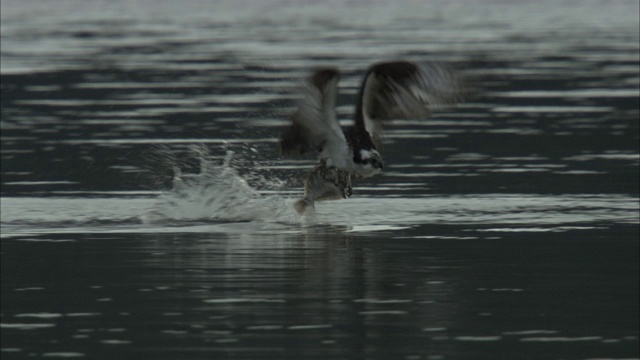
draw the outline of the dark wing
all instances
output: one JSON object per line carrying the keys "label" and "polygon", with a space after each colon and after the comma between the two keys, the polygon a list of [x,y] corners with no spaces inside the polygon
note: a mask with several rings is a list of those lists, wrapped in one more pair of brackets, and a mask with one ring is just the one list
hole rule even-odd
{"label": "dark wing", "polygon": [[292,124],[285,130],[278,143],[278,148],[282,154],[302,154],[312,151],[321,151],[321,156],[336,166],[340,166],[344,159],[347,149],[346,139],[336,118],[335,109],[339,76],[339,72],[332,68],[324,68],[315,71],[304,83],[300,90],[301,94],[297,109],[290,117]]}
{"label": "dark wing", "polygon": [[428,117],[431,113],[430,109],[439,105],[456,103],[463,95],[464,91],[462,81],[452,69],[445,64],[434,62],[417,63],[402,61],[374,64],[368,70],[362,85],[360,95],[360,102],[355,118],[356,126],[364,127],[370,134],[376,146],[380,146],[382,135],[382,126],[384,121],[395,119],[416,119]]}

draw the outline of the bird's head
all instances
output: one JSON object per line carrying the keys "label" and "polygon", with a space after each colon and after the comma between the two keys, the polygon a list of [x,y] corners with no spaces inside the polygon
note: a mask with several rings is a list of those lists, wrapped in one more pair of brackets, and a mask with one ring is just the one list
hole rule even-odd
{"label": "bird's head", "polygon": [[365,169],[367,173],[364,177],[372,176],[382,171],[384,166],[382,158],[378,151],[372,148],[373,149],[360,149],[354,156],[354,162],[359,164]]}

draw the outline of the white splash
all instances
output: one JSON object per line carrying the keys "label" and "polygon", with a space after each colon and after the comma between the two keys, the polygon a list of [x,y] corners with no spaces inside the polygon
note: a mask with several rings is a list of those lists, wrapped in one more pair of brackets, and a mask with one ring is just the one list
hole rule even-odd
{"label": "white splash", "polygon": [[154,223],[172,221],[208,220],[230,222],[251,221],[274,222],[290,222],[297,221],[297,217],[288,199],[279,195],[263,195],[251,186],[247,182],[231,164],[235,154],[229,150],[221,164],[208,158],[207,153],[201,150],[197,153],[200,157],[200,173],[194,174],[183,174],[179,167],[174,166],[173,186],[171,190],[159,196],[157,204],[143,216],[143,222],[148,223]]}

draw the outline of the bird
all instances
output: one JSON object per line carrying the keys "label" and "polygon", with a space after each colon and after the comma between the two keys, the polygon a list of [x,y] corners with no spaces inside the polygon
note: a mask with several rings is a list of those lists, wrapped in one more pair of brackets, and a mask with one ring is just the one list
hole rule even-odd
{"label": "bird", "polygon": [[400,60],[376,63],[369,65],[361,82],[355,105],[353,124],[342,129],[336,117],[336,104],[340,74],[336,67],[318,67],[304,81],[299,91],[300,97],[295,111],[289,116],[290,124],[283,131],[276,145],[281,155],[299,155],[314,152],[318,154],[319,163],[307,176],[304,182],[304,196],[293,204],[300,215],[315,207],[315,201],[346,199],[352,195],[352,179],[367,178],[381,173],[384,167],[383,159],[379,151],[382,145],[384,124],[394,119],[415,119],[428,118],[433,107],[445,104],[454,104],[464,96],[464,85],[458,73],[445,63],[429,61],[417,62]]}

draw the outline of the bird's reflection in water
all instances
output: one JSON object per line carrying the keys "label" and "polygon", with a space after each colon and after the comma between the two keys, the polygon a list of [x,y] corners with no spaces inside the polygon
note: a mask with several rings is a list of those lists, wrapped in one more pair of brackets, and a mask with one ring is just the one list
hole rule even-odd
{"label": "bird's reflection in water", "polygon": [[[179,282],[199,291],[188,295],[201,302],[197,308],[201,316],[224,316],[230,330],[240,333],[263,326],[272,326],[284,330],[301,326],[325,326],[328,330],[327,336],[344,336],[359,338],[378,336],[388,338],[390,316],[396,330],[405,335],[410,331],[416,336],[433,335],[414,331],[423,328],[447,328],[455,318],[450,296],[456,292],[448,272],[442,270],[443,261],[435,255],[390,245],[390,233],[364,234],[350,232],[351,226],[309,225],[294,233],[265,233],[261,236],[237,234],[192,235],[163,235],[153,241],[153,252],[167,254],[163,257],[157,257],[155,263],[144,263],[151,268],[174,268],[175,272],[155,272],[158,283]],[[408,278],[402,268],[408,272],[410,267],[415,275]],[[252,313],[251,317],[241,316],[248,311]],[[403,266],[396,263],[406,261]]]}

